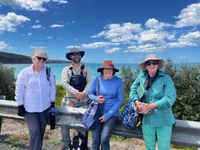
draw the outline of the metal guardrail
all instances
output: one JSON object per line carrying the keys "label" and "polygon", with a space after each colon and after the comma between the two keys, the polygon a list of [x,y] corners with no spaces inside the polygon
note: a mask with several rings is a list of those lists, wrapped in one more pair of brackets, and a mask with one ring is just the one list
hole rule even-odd
{"label": "metal guardrail", "polygon": [[[192,121],[176,120],[176,125],[173,129],[171,141],[174,144],[187,146],[200,147],[200,122]],[[56,123],[57,126],[63,125],[67,125],[68,127],[78,129],[82,129],[87,130],[81,122],[81,118],[86,109],[69,107],[57,106],[57,110],[58,109],[60,114],[57,118]],[[23,117],[21,117],[17,116],[17,104],[15,101],[1,100],[0,101],[0,130],[2,121],[1,123],[2,118],[7,117],[5,118],[19,119],[23,119]],[[131,137],[138,138],[142,139],[142,133],[141,128],[136,128],[132,130],[129,130],[123,127],[122,122],[118,121],[117,125],[116,125],[112,134],[127,137]]]}

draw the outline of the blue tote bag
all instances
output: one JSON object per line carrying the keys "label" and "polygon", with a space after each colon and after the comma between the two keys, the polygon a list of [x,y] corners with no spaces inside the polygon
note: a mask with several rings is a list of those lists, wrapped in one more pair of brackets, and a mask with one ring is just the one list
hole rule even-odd
{"label": "blue tote bag", "polygon": [[[82,117],[81,121],[86,128],[90,130],[93,130],[100,124],[99,119],[103,113],[103,104],[98,104],[98,102],[92,101],[91,101],[89,105],[89,106],[86,111]],[[96,81],[96,91],[98,92],[96,92],[98,96],[99,90],[99,79],[97,76]]]}

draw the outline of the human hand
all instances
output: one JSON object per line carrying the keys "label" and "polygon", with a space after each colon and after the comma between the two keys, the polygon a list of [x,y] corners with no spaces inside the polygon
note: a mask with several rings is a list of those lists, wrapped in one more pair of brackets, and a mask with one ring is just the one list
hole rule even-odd
{"label": "human hand", "polygon": [[79,100],[82,100],[85,96],[86,94],[83,92],[79,92],[76,94],[76,98]]}
{"label": "human hand", "polygon": [[156,107],[154,103],[150,104],[144,103],[143,107],[141,108],[139,112],[142,114],[148,114],[152,112],[150,111]]}
{"label": "human hand", "polygon": [[98,98],[98,103],[100,104],[104,103],[105,100],[102,95],[99,95]]}
{"label": "human hand", "polygon": [[100,123],[101,122],[105,122],[106,120],[103,116],[99,118]]}
{"label": "human hand", "polygon": [[24,105],[20,105],[19,107],[18,105],[18,115],[22,117],[24,117],[26,113],[26,111],[24,107]]}

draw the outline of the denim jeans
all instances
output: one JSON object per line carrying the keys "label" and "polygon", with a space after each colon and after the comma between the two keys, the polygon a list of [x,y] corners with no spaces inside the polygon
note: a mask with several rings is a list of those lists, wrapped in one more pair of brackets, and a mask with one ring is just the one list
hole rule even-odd
{"label": "denim jeans", "polygon": [[110,150],[110,146],[109,141],[110,141],[111,133],[113,129],[115,124],[116,124],[118,117],[114,117],[116,116],[112,117],[108,120],[97,127],[96,129],[92,130],[92,141],[91,150],[99,150],[101,145],[101,150]]}

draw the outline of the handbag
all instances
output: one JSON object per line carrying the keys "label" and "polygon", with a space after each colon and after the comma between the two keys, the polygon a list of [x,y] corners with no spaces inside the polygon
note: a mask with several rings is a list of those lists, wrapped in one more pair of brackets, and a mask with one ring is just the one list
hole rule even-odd
{"label": "handbag", "polygon": [[125,107],[122,112],[120,116],[120,120],[122,121],[124,127],[128,129],[134,129],[135,127],[140,125],[141,114],[140,114],[136,112],[134,102],[128,102],[125,106]]}
{"label": "handbag", "polygon": [[[92,101],[91,101],[86,111],[83,115],[81,119],[81,121],[86,128],[90,130],[94,130],[100,123],[99,121],[99,117],[103,114],[103,104],[98,104],[98,102]],[[98,95],[99,91],[99,79],[97,76],[96,81],[96,95]]]}
{"label": "handbag", "polygon": [[[138,113],[136,110],[134,102],[128,102],[125,106],[120,116],[120,120],[122,121],[124,127],[128,129],[134,129],[137,125],[137,127],[141,125],[142,123],[143,114]],[[143,101],[144,98],[146,94],[146,90],[145,90],[146,88],[140,83],[137,89],[137,93],[139,97],[139,100],[142,101]]]}

